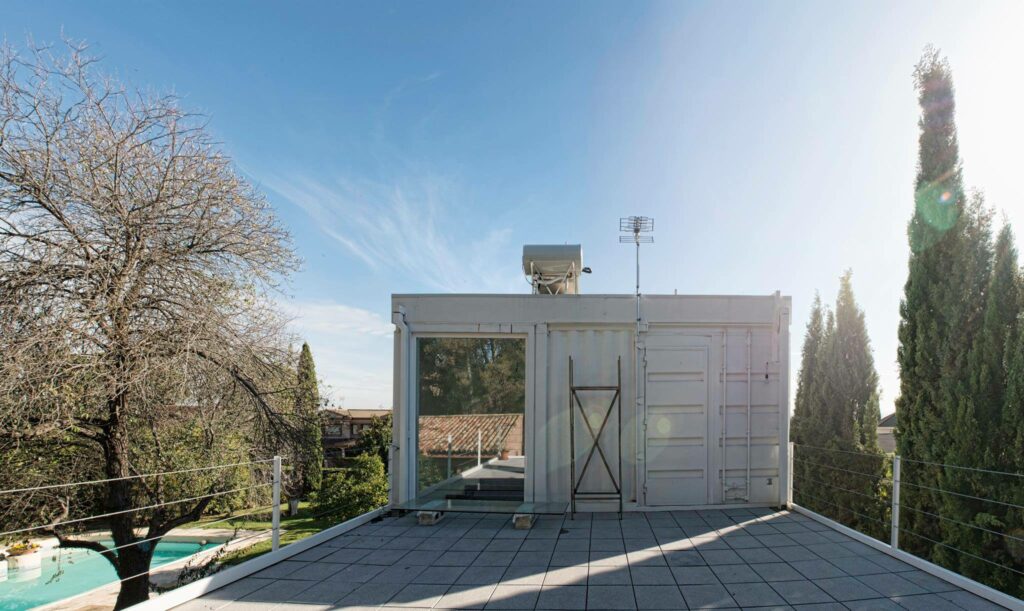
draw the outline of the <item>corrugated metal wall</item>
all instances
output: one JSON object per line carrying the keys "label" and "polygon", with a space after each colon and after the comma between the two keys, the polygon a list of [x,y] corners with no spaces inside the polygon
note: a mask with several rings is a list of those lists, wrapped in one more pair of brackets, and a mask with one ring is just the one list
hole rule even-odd
{"label": "corrugated metal wall", "polygon": [[[636,413],[634,383],[634,347],[632,330],[627,328],[603,328],[581,329],[549,328],[547,332],[547,401],[537,405],[537,445],[543,444],[547,463],[545,493],[551,501],[568,501],[570,496],[569,389],[568,373],[569,357],[573,358],[575,384],[580,385],[612,385],[616,383],[616,360],[621,357],[622,389],[622,470],[624,502],[635,499],[635,465]],[[582,404],[596,433],[613,393],[604,392],[581,393]],[[586,490],[611,490],[611,482],[599,455],[595,454],[581,482]],[[617,415],[613,412],[600,441],[613,472],[618,467]],[[577,478],[593,441],[589,432],[582,424],[576,427]]]}
{"label": "corrugated metal wall", "polygon": [[[753,327],[749,329],[751,338],[749,387],[747,373],[747,328],[730,328],[727,334],[727,367],[725,439],[724,459],[725,465],[725,503],[747,501],[747,413],[749,388],[750,420],[750,482],[749,501],[756,503],[775,503],[779,497],[780,397],[779,390],[779,364],[774,349],[773,332],[763,327]],[[718,357],[717,369],[721,380],[721,356]],[[724,431],[719,430],[717,446],[721,447],[721,437]],[[717,408],[720,414],[722,409],[720,403]]]}

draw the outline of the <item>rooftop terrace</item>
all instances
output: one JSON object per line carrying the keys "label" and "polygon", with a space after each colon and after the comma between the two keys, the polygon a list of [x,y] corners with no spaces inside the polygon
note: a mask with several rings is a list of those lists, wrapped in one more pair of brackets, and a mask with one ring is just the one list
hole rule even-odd
{"label": "rooftop terrace", "polygon": [[182,610],[265,609],[304,611],[327,609],[646,609],[749,608],[792,609],[996,609],[1000,607],[799,514],[754,508],[626,514],[620,522],[615,514],[577,514],[574,521],[567,516],[539,517],[532,530],[514,530],[508,516],[450,513],[436,526],[418,526],[413,515],[386,518],[364,525],[177,608]]}

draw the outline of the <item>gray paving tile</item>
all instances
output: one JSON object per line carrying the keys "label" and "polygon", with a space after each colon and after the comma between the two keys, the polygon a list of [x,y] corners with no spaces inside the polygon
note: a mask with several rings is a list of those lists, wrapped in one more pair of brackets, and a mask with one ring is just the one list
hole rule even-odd
{"label": "gray paving tile", "polygon": [[589,562],[589,552],[585,551],[556,551],[551,555],[550,566],[564,566],[581,565],[586,566]]}
{"label": "gray paving tile", "polygon": [[373,565],[350,565],[335,574],[331,579],[343,582],[367,582],[384,570],[384,567]]}
{"label": "gray paving tile", "polygon": [[726,585],[726,589],[740,607],[763,607],[785,605],[786,601],[766,583],[739,583]]}
{"label": "gray paving tile", "polygon": [[627,552],[627,562],[631,567],[644,566],[650,567],[653,566],[667,566],[667,562],[660,551],[644,550],[644,551]]}
{"label": "gray paving tile", "polygon": [[631,575],[627,566],[597,566],[591,565],[589,568],[588,581],[588,585],[628,585],[632,583]]}
{"label": "gray paving tile", "polygon": [[389,566],[398,562],[404,556],[410,552],[406,550],[373,550],[355,563],[362,564],[369,564],[385,566]]}
{"label": "gray paving tile", "polygon": [[880,574],[876,575],[867,575],[856,577],[862,582],[883,595],[888,597],[901,596],[907,596],[927,593],[925,589],[903,578],[896,574]]}
{"label": "gray paving tile", "polygon": [[[751,567],[763,580],[768,582],[801,580],[806,578],[792,566],[783,562],[777,562],[773,563],[768,563],[751,565]],[[837,576],[843,574],[837,571]]]}
{"label": "gray paving tile", "polygon": [[624,552],[625,550],[624,544],[622,538],[591,538],[590,543],[590,551]]}
{"label": "gray paving tile", "polygon": [[503,575],[500,583],[507,585],[534,585],[539,587],[543,582],[546,576],[546,567],[517,566],[509,566]]}
{"label": "gray paving tile", "polygon": [[625,585],[596,585],[588,586],[587,597],[587,609],[620,610],[636,609],[636,602],[633,587]]}
{"label": "gray paving tile", "polygon": [[554,585],[552,586],[543,586],[540,593],[537,604],[536,609],[579,610],[586,609],[587,589],[586,585]]}
{"label": "gray paving tile", "polygon": [[439,609],[483,609],[497,585],[491,584],[485,585],[453,585],[440,599],[435,606]]}
{"label": "gray paving tile", "polygon": [[485,608],[488,609],[534,609],[537,603],[540,591],[540,586],[524,585],[506,585],[502,584],[497,586],[493,592]]}
{"label": "gray paving tile", "polygon": [[388,602],[389,606],[427,608],[433,607],[448,590],[450,586],[439,584],[411,584],[406,586],[394,595]]}
{"label": "gray paving tile", "polygon": [[398,583],[403,585],[412,583],[414,578],[428,567],[421,565],[416,565],[398,564],[398,565],[387,567],[368,581],[372,583]]}
{"label": "gray paving tile", "polygon": [[804,547],[800,546],[787,546],[783,547],[771,547],[772,551],[783,560],[788,562],[807,561],[821,561],[820,557]]}
{"label": "gray paving tile", "polygon": [[482,566],[478,566],[474,565],[466,568],[456,581],[455,584],[475,584],[479,585],[488,584],[498,584],[506,571],[506,567]]}
{"label": "gray paving tile", "polygon": [[734,564],[745,564],[738,554],[734,551],[730,550],[701,550],[700,553],[705,562],[709,565]]}
{"label": "gray paving tile", "polygon": [[292,560],[307,562],[311,562],[316,561],[338,550],[328,547],[325,545],[321,545],[316,547],[306,550],[292,557]]}
{"label": "gray paving tile", "polygon": [[549,568],[543,582],[545,586],[552,585],[558,585],[562,586],[571,585],[587,585],[588,577],[588,567],[585,565],[578,566],[555,568]]}
{"label": "gray paving tile", "polygon": [[412,578],[409,583],[442,584],[454,584],[465,569],[465,567],[431,566],[433,567],[425,567],[423,571]]}
{"label": "gray paving tile", "polygon": [[378,606],[386,603],[398,592],[406,586],[399,584],[364,584],[340,599],[336,604],[342,607],[349,606]]}
{"label": "gray paving tile", "polygon": [[307,567],[309,563],[287,560],[277,563],[256,573],[254,576],[258,578],[278,579],[286,576],[302,568]]}
{"label": "gray paving tile", "polygon": [[475,551],[477,552],[484,551],[490,541],[489,539],[484,539],[464,538],[458,540],[450,547],[450,551]]}
{"label": "gray paving tile", "polygon": [[627,557],[624,552],[604,551],[596,551],[592,550],[589,555],[589,564],[592,566],[627,566]]}
{"label": "gray paving tile", "polygon": [[862,557],[880,566],[890,572],[904,572],[916,570],[913,566],[882,553],[877,553]]}
{"label": "gray paving tile", "polygon": [[510,551],[514,552],[519,550],[523,542],[521,540],[513,539],[492,539],[487,544],[485,551]]}
{"label": "gray paving tile", "polygon": [[888,598],[873,599],[857,601],[847,601],[844,606],[852,611],[898,611],[903,608]]}
{"label": "gray paving tile", "polygon": [[957,611],[963,608],[948,600],[942,598],[935,594],[926,594],[907,596],[896,596],[891,599],[905,609],[912,611]]}
{"label": "gray paving tile", "polygon": [[317,583],[294,596],[290,600],[298,602],[319,603],[333,603],[339,600],[361,585],[360,583],[346,582],[340,582],[332,580]]}
{"label": "gray paving tile", "polygon": [[994,611],[1002,608],[993,603],[966,591],[961,590],[955,592],[941,593],[937,594],[942,598],[952,602],[961,608],[971,611]]}
{"label": "gray paving tile", "polygon": [[736,553],[747,563],[752,564],[781,562],[781,559],[769,549],[763,548],[736,549]]}
{"label": "gray paving tile", "polygon": [[639,587],[649,585],[675,585],[676,583],[673,574],[667,566],[659,567],[652,567],[643,566],[639,567],[630,567],[630,573],[634,586]]}
{"label": "gray paving tile", "polygon": [[906,579],[919,586],[930,593],[951,592],[961,589],[944,580],[923,571],[916,570],[907,572],[900,573],[900,577]]}
{"label": "gray paving tile", "polygon": [[685,603],[678,586],[674,585],[650,585],[652,586],[634,587],[634,594],[636,601],[637,609],[682,609],[686,607]]}
{"label": "gray paving tile", "polygon": [[764,581],[761,576],[752,569],[749,565],[741,564],[733,565],[717,565],[710,567],[721,583],[725,584],[736,583],[752,583]]}
{"label": "gray paving tile", "polygon": [[846,576],[846,573],[839,568],[823,560],[817,560],[796,561],[789,564],[805,578],[812,579],[839,577]]}
{"label": "gray paving tile", "polygon": [[277,580],[249,594],[242,598],[243,601],[251,601],[264,603],[283,602],[291,600],[295,596],[316,583],[312,581],[282,580]]}
{"label": "gray paving tile", "polygon": [[720,583],[710,567],[672,567],[671,569],[677,584],[681,586],[688,585],[717,585]]}
{"label": "gray paving tile", "polygon": [[689,609],[726,608],[735,608],[737,605],[727,589],[721,585],[692,585],[690,586],[680,586],[681,593]]}
{"label": "gray paving tile", "polygon": [[553,539],[528,539],[523,541],[519,551],[548,552],[554,551],[557,541]]}
{"label": "gray paving tile", "polygon": [[489,566],[497,566],[506,567],[510,565],[517,553],[513,551],[482,551],[473,562],[474,565]]}
{"label": "gray paving tile", "polygon": [[836,567],[846,574],[854,576],[884,573],[888,573],[888,570],[871,561],[866,558],[860,557],[847,557],[829,560],[829,564]]}
{"label": "gray paving tile", "polygon": [[833,600],[828,594],[809,581],[785,581],[781,582],[771,582],[771,587],[789,603],[793,605],[815,603],[833,602]]}
{"label": "gray paving tile", "polygon": [[532,551],[521,551],[516,553],[510,565],[519,566],[548,566],[553,552]]}
{"label": "gray paving tile", "polygon": [[407,553],[402,559],[404,563],[411,564],[433,565],[443,553],[442,551],[432,550],[414,550]]}
{"label": "gray paving tile", "polygon": [[707,564],[701,554],[695,550],[686,551],[684,550],[673,550],[664,554],[667,564],[671,566],[702,566]]}
{"label": "gray paving tile", "polygon": [[812,582],[836,600],[841,601],[860,600],[877,598],[882,594],[867,586],[853,577],[835,577],[831,578],[817,579]]}

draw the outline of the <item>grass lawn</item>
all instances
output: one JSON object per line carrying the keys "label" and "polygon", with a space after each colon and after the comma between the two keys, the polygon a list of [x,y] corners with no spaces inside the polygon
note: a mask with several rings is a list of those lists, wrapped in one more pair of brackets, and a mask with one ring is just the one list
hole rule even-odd
{"label": "grass lawn", "polygon": [[[280,542],[282,547],[315,534],[338,523],[336,519],[330,516],[315,517],[315,513],[308,503],[300,503],[299,510],[296,516],[287,516],[287,504],[281,504],[281,535]],[[257,514],[241,517],[237,521],[209,524],[208,528],[238,528],[242,530],[264,531],[271,529],[271,513],[268,509],[267,514]],[[225,555],[221,562],[226,565],[237,564],[271,551],[272,542],[269,538],[245,548]],[[187,525],[193,528],[207,528],[207,523],[222,519],[225,516],[211,516],[200,521]]]}

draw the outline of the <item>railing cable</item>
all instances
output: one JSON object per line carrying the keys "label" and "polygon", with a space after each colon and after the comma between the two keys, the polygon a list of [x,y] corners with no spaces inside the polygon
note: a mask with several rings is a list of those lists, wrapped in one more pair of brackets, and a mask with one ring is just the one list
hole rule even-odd
{"label": "railing cable", "polygon": [[823,463],[817,463],[808,461],[801,459],[793,458],[794,462],[798,462],[804,464],[823,467],[825,468],[844,472],[858,475],[891,483],[893,479],[881,475],[865,473],[859,471],[855,471],[827,465]]}
{"label": "railing cable", "polygon": [[888,522],[879,518],[860,513],[852,509],[841,506],[837,504],[794,489],[794,494],[800,494],[807,497],[832,506],[845,511],[848,511],[853,514],[869,520],[877,522],[884,525],[888,525]]}
{"label": "railing cable", "polygon": [[40,530],[52,529],[60,526],[105,518],[140,511],[150,510],[164,506],[179,504],[246,491],[274,485],[271,482],[262,484],[198,496],[155,504],[148,506],[123,510],[92,516],[63,521],[51,524],[23,528],[4,532],[0,532],[0,537],[25,532]]}
{"label": "railing cable", "polygon": [[1011,472],[1007,472],[974,467],[970,467],[940,463],[910,459],[902,456],[901,459],[904,463],[909,462],[919,464],[971,471],[1022,478],[1024,478],[1024,474]]}
{"label": "railing cable", "polygon": [[1002,564],[998,563],[992,561],[961,549],[933,539],[901,527],[899,530],[933,543],[958,552],[973,558],[1001,568],[1015,573],[1024,576],[1024,572]]}
{"label": "railing cable", "polygon": [[180,470],[146,474],[141,474],[116,478],[59,484],[48,485],[5,490],[0,491],[0,495],[34,491],[73,487],[144,478],[195,472],[205,471],[260,464],[264,463],[273,462],[273,458],[255,461],[222,465],[218,465]]}
{"label": "railing cable", "polygon": [[909,486],[934,492],[953,495],[964,498],[1001,505],[1012,508],[1024,510],[1024,506],[992,499],[988,499],[981,497],[966,494],[932,487],[913,483],[906,481],[902,481],[901,485]]}
{"label": "railing cable", "polygon": [[981,531],[995,535],[1015,540],[1024,543],[1024,538],[1017,537],[1009,534],[991,530],[983,527],[960,521],[916,508],[906,504],[901,504],[902,508],[918,513],[933,517],[938,519]]}

